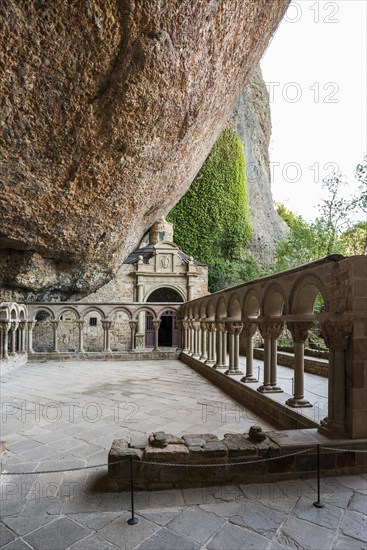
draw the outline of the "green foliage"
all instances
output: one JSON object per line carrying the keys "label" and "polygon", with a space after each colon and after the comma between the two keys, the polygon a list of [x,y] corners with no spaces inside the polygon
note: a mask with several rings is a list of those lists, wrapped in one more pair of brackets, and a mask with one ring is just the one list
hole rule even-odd
{"label": "green foliage", "polygon": [[174,226],[174,239],[178,246],[188,254],[209,265],[209,288],[212,292],[241,281],[242,274],[248,270],[251,274],[255,268],[251,259],[245,269],[243,265],[244,260],[243,251],[252,233],[246,186],[244,149],[240,137],[228,126],[221,134],[188,191],[166,217]]}

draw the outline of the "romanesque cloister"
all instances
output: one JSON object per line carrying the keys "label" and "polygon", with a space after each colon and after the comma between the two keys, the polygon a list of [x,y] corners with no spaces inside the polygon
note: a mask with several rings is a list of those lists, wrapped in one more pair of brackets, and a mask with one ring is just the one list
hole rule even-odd
{"label": "romanesque cloister", "polygon": [[[171,352],[181,352],[181,359],[195,367],[194,362],[230,378],[241,374],[241,385],[255,389],[262,399],[282,391],[277,379],[277,341],[285,325],[292,334],[294,349],[294,394],[283,402],[284,408],[297,410],[312,407],[304,397],[304,345],[310,329],[317,324],[329,351],[328,414],[318,429],[330,437],[362,438],[367,436],[365,399],[367,379],[366,373],[367,323],[366,299],[367,277],[367,258],[362,256],[351,257],[331,256],[321,260],[211,294],[183,303],[30,303],[26,304],[2,303],[0,308],[1,354],[2,362],[7,364],[30,361],[35,357],[66,359],[70,357],[87,358],[105,357],[121,359],[147,351],[156,355],[162,348],[159,344],[159,332],[163,317],[167,315],[173,319],[178,331],[178,346],[171,346]],[[253,338],[258,328],[264,341],[264,378],[258,382],[253,371]],[[152,345],[137,346],[136,330],[142,316],[151,320]],[[314,310],[315,298],[321,293],[325,307],[318,314]],[[239,370],[240,349],[246,356],[246,368],[244,373]],[[116,334],[120,335],[121,348],[116,348]],[[98,337],[92,332],[100,330]]]}

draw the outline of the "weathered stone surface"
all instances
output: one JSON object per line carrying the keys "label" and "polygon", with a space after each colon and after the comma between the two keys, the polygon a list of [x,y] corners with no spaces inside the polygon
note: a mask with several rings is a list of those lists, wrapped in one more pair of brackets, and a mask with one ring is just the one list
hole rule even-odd
{"label": "weathered stone surface", "polygon": [[367,543],[367,521],[366,516],[360,513],[352,511],[347,510],[343,519],[340,529],[344,534],[361,540]]}
{"label": "weathered stone surface", "polygon": [[250,427],[249,434],[249,439],[252,441],[256,442],[260,442],[265,441],[266,437],[266,435],[262,430],[261,426],[260,426],[255,425]]}
{"label": "weathered stone surface", "polygon": [[175,436],[171,434],[166,434],[167,438],[167,443],[168,445],[173,444],[183,444],[184,442],[182,438],[178,436]]}
{"label": "weathered stone surface", "polygon": [[296,518],[290,517],[283,524],[280,531],[277,535],[277,539],[280,543],[296,550],[303,548],[317,548],[321,550],[327,550],[331,548],[335,533],[334,531]]}
{"label": "weathered stone surface", "polygon": [[257,447],[250,442],[244,434],[225,434],[225,439],[222,441],[228,450],[228,456],[231,457],[250,455],[253,455],[257,453]]}
{"label": "weathered stone surface", "polygon": [[189,449],[189,453],[190,459],[195,459],[203,457],[203,446],[189,446],[188,449]]}
{"label": "weathered stone surface", "polygon": [[144,460],[150,460],[159,462],[162,461],[178,463],[181,462],[188,462],[189,453],[188,448],[184,445],[177,445],[171,444],[164,448],[152,447],[150,446],[145,449],[144,456]]}
{"label": "weathered stone surface", "polygon": [[154,0],[137,4],[131,0],[111,0],[108,4],[90,0],[69,5],[61,0],[49,3],[32,0],[6,0],[1,3],[0,16],[3,23],[1,39],[1,83],[3,130],[1,136],[2,170],[0,188],[0,244],[3,249],[0,263],[1,285],[35,291],[37,296],[87,293],[109,280],[127,253],[136,247],[144,232],[184,194],[231,113],[234,98],[247,82],[290,0],[260,0],[208,1]]}
{"label": "weathered stone surface", "polygon": [[204,447],[203,448],[203,456],[209,458],[226,457],[228,453],[227,447],[221,442],[211,441],[207,442],[206,442]]}
{"label": "weathered stone surface", "polygon": [[269,95],[259,67],[257,67],[250,82],[237,99],[232,120],[233,125],[244,144],[246,164],[247,185],[249,204],[253,227],[253,237],[249,247],[260,263],[266,263],[271,258],[277,242],[287,232],[287,228],[275,212],[271,188],[271,180],[269,166],[269,147],[271,132],[271,124]]}
{"label": "weathered stone surface", "polygon": [[167,437],[165,433],[166,432],[160,431],[158,432],[154,432],[149,438],[149,443],[154,447],[163,448],[167,446]]}
{"label": "weathered stone surface", "polygon": [[194,437],[188,436],[183,436],[183,438],[182,438],[185,442],[187,446],[192,447],[202,447],[205,445],[206,441],[206,440],[198,436]]}

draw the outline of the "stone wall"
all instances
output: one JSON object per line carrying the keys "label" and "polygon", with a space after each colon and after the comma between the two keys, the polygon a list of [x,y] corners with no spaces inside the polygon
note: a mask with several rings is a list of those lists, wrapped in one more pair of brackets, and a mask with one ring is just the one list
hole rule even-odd
{"label": "stone wall", "polygon": [[[180,437],[169,435],[159,432],[149,437],[142,437],[135,443],[120,439],[114,440],[108,458],[108,485],[110,491],[122,491],[130,489],[130,461],[133,460],[134,474],[134,488],[144,490],[165,489],[210,486],[260,482],[272,482],[284,479],[315,477],[317,470],[317,444],[351,450],[351,452],[338,452],[328,448],[321,449],[321,461],[322,475],[341,475],[367,472],[367,454],[356,454],[353,450],[365,450],[364,442],[337,441],[330,445],[330,441],[317,434],[316,430],[306,430],[302,433],[291,431],[261,433],[262,439],[257,441],[252,438],[250,433],[225,434],[223,440],[212,434],[190,434]],[[155,446],[158,439],[165,440],[164,446]],[[231,464],[224,467],[214,465]]]}

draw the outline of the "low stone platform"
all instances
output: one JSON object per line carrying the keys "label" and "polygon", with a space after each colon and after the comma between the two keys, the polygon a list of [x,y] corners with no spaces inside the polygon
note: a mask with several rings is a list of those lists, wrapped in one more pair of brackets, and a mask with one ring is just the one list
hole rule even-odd
{"label": "low stone platform", "polygon": [[43,353],[38,353],[28,354],[27,363],[37,363],[45,361],[86,361],[134,361],[157,360],[172,360],[180,358],[180,352],[172,349],[173,350],[164,350],[154,351],[150,350],[118,352],[81,352]]}
{"label": "low stone platform", "polygon": [[136,489],[147,490],[198,487],[220,485],[235,485],[239,483],[270,482],[298,478],[314,477],[317,470],[317,444],[320,444],[321,454],[320,460],[323,476],[363,473],[367,471],[367,453],[354,452],[366,450],[366,440],[349,440],[331,441],[314,430],[295,430],[263,432],[257,425],[250,429],[249,434],[239,433],[227,433],[222,440],[212,434],[189,434],[179,437],[161,432],[153,434],[149,437],[129,442],[122,439],[114,439],[108,458],[108,486],[111,491],[129,490],[131,461],[134,469],[134,485]]}

